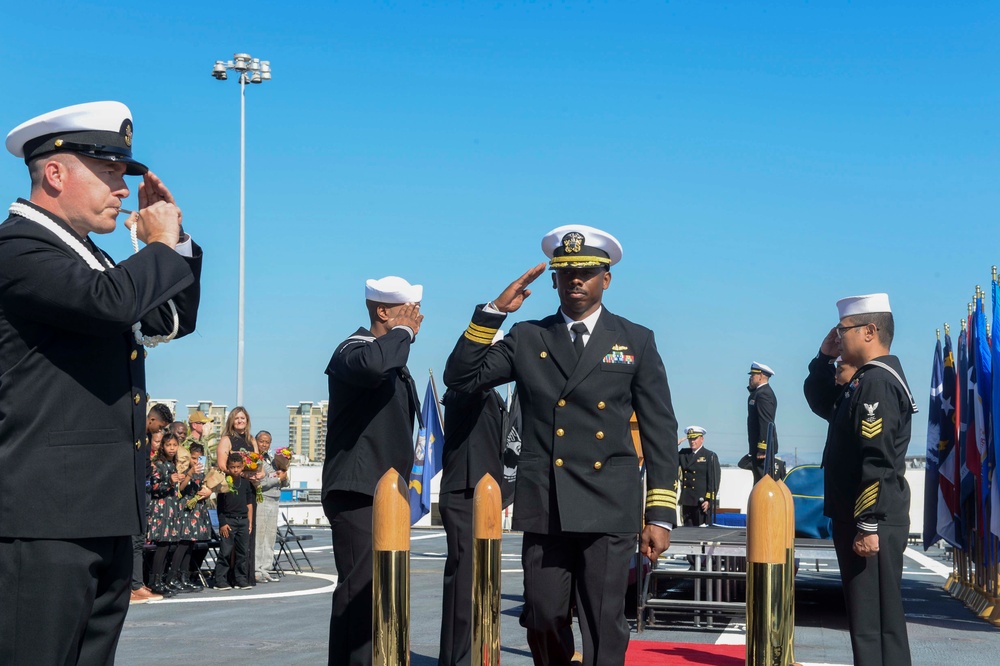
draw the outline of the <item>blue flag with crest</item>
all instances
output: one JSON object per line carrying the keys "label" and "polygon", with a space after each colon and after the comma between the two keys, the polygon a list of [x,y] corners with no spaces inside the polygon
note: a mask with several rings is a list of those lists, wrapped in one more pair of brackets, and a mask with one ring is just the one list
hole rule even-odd
{"label": "blue flag with crest", "polygon": [[442,425],[432,378],[429,378],[422,408],[422,418],[423,426],[419,430],[414,452],[414,462],[409,481],[409,496],[411,515],[411,525],[415,523],[431,510],[431,480],[441,469],[444,438]]}

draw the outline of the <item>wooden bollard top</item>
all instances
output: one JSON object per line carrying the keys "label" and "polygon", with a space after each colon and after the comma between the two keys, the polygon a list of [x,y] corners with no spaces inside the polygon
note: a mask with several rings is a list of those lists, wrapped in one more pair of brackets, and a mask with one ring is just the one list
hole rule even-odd
{"label": "wooden bollard top", "polygon": [[764,476],[754,487],[748,499],[747,540],[747,561],[753,563],[781,564],[785,562],[788,539],[788,522],[785,497],[778,485],[770,476]]}
{"label": "wooden bollard top", "polygon": [[500,539],[502,535],[501,513],[502,509],[502,494],[499,483],[489,474],[485,474],[476,485],[474,496],[473,525],[474,539]]}
{"label": "wooden bollard top", "polygon": [[794,503],[792,494],[783,480],[775,482],[784,497],[786,506],[786,518],[787,522],[786,533],[786,548],[793,548],[795,536],[795,520]]}
{"label": "wooden bollard top", "polygon": [[390,468],[377,483],[373,505],[373,551],[410,551],[410,511],[408,489],[405,481],[395,469]]}

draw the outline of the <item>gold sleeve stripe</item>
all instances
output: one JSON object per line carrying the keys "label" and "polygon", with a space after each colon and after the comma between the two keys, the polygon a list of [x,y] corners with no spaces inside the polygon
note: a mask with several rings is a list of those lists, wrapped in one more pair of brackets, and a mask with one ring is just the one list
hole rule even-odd
{"label": "gold sleeve stripe", "polygon": [[879,488],[879,481],[877,481],[863,491],[856,501],[855,510],[855,517],[857,515],[874,504],[878,496]]}
{"label": "gold sleeve stripe", "polygon": [[766,442],[761,442],[757,443],[757,448],[761,450],[766,450],[767,448]]}
{"label": "gold sleeve stripe", "polygon": [[677,494],[676,491],[668,489],[649,489],[647,492],[647,498],[664,496],[668,497],[672,497],[676,498]]}
{"label": "gold sleeve stripe", "polygon": [[855,519],[862,513],[869,508],[875,504],[875,497],[873,497],[868,501],[863,504],[863,505],[856,507],[854,515]]}
{"label": "gold sleeve stripe", "polygon": [[865,421],[861,422],[860,435],[863,437],[870,439],[874,438],[881,433],[883,420],[880,418],[875,421],[870,423]]}
{"label": "gold sleeve stripe", "polygon": [[498,329],[494,328],[487,328],[471,323],[470,324],[464,334],[464,337],[474,342],[485,344],[491,344]]}

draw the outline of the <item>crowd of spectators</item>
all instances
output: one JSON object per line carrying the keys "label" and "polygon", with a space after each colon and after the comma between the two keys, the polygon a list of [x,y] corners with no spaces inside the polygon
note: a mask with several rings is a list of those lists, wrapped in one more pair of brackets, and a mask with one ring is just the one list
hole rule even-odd
{"label": "crowd of spectators", "polygon": [[[151,461],[146,470],[147,508],[147,533],[133,539],[134,561],[131,603],[142,603],[180,594],[202,592],[206,584],[217,590],[248,589],[258,583],[278,582],[272,568],[280,488],[288,485],[288,450],[282,450],[276,460],[270,451],[272,437],[266,430],[251,436],[249,413],[239,406],[230,413],[212,461],[206,450],[204,428],[211,421],[200,411],[193,412],[187,422],[176,420],[167,405],[154,404],[148,412],[146,427]],[[203,569],[204,561],[211,550],[217,549],[214,573],[207,576]]]}

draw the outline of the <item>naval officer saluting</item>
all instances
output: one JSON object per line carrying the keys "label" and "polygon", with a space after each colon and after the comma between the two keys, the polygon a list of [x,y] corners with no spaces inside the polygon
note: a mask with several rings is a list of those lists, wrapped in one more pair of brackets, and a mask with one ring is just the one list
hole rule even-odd
{"label": "naval officer saluting", "polygon": [[[143,345],[157,343],[144,336],[182,336],[194,330],[200,294],[201,250],[181,231],[181,213],[163,182],[132,157],[133,125],[129,109],[119,102],[95,102],[56,110],[23,123],[7,135],[6,149],[26,162],[31,183],[30,199],[15,202],[0,232],[0,479],[0,659],[11,664],[112,664],[128,606],[132,568],[132,535],[146,533],[145,483],[149,457],[145,442],[146,400]],[[125,221],[146,246],[117,265],[89,237],[114,231],[123,200],[129,195],[125,175],[144,175],[138,194],[139,211]]]}
{"label": "naval officer saluting", "polygon": [[[489,345],[508,313],[517,311],[530,292],[528,287],[545,269],[544,262],[526,272],[490,303],[476,308],[471,322],[449,358],[443,378],[450,389],[471,392],[515,380],[523,409],[522,447],[517,476],[513,528],[524,532],[522,552],[525,604],[521,619],[536,664],[569,664],[571,656],[561,636],[570,623],[571,596],[575,594],[582,636],[584,664],[623,664],[629,630],[624,615],[629,559],[634,551],[644,504],[647,524],[642,530],[641,551],[653,560],[669,546],[670,530],[676,522],[677,430],[666,374],[651,331],[607,311],[602,305],[603,293],[611,284],[610,267],[622,258],[622,246],[611,234],[581,224],[558,227],[543,238],[542,247],[554,271],[552,283],[559,296],[560,310],[543,320],[520,322],[498,343]],[[647,470],[648,491],[643,503],[641,476],[628,422],[634,410],[637,415]]]}
{"label": "naval officer saluting", "polygon": [[[774,423],[777,405],[776,397],[769,383],[775,373],[769,366],[753,361],[749,373],[748,390],[750,394],[748,398],[748,417],[747,421],[749,452],[741,462],[741,467],[752,469],[754,485],[766,474],[766,459],[768,450],[767,433],[769,425]],[[779,452],[776,425],[773,430],[771,446],[775,455]]]}

